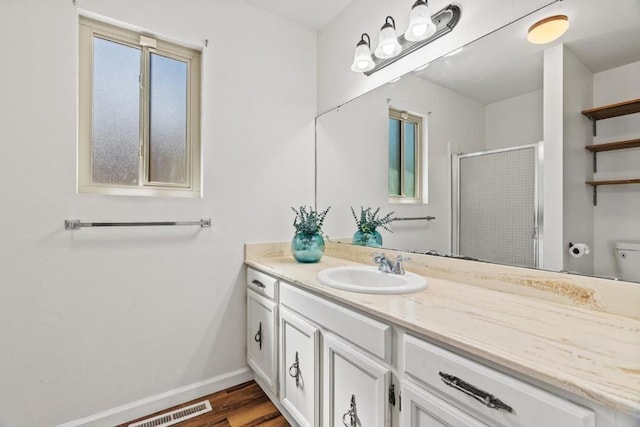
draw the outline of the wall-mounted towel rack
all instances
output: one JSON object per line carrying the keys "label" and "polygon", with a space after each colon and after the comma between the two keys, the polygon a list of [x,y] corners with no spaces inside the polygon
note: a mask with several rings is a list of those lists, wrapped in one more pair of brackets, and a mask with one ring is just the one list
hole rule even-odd
{"label": "wall-mounted towel rack", "polygon": [[75,219],[69,220],[70,219],[64,221],[65,230],[73,230],[88,227],[126,227],[135,226],[133,227],[142,226],[194,226],[196,225],[205,228],[211,227],[211,218],[205,218],[197,221],[177,221],[155,222],[83,222],[80,220]]}
{"label": "wall-mounted towel rack", "polygon": [[399,217],[393,218],[393,221],[405,221],[422,220],[431,221],[429,220],[434,220],[437,218],[433,216],[426,216],[424,217]]}

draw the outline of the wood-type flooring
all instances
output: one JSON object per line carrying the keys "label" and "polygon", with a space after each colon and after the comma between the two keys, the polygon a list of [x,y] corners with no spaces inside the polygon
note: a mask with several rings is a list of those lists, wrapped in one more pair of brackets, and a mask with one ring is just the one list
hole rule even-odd
{"label": "wood-type flooring", "polygon": [[116,427],[126,427],[132,423],[208,399],[212,407],[212,411],[174,425],[178,427],[247,427],[251,426],[274,427],[281,427],[290,426],[287,421],[254,381],[250,381],[227,389],[183,404],[175,407],[128,422]]}

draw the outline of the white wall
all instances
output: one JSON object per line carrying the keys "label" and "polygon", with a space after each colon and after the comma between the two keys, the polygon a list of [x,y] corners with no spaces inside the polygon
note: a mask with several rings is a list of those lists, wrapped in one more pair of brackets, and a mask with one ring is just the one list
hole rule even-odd
{"label": "white wall", "polygon": [[563,186],[561,185],[563,177],[563,113],[563,78],[564,74],[563,45],[559,44],[544,50],[543,93],[543,153],[544,157],[542,195],[543,203],[543,230],[541,247],[542,251],[542,268],[553,271],[559,271],[563,269],[564,248],[563,243]]}
{"label": "white wall", "polygon": [[[392,224],[393,234],[382,231],[384,247],[420,251],[434,250],[446,253],[451,253],[451,153],[479,151],[484,145],[484,105],[424,79],[407,76],[396,83],[380,88],[320,117],[318,121],[318,203],[320,208],[332,205],[332,213],[327,219],[325,230],[332,237],[349,237],[355,232],[355,225],[349,207],[353,206],[357,213],[361,205],[374,208],[381,207],[383,213],[394,211],[398,217],[435,216],[433,221],[396,222]],[[428,203],[416,205],[388,204],[387,190],[388,148],[388,106],[423,116],[427,131],[428,183]]]}
{"label": "white wall", "polygon": [[[640,186],[636,185],[598,187],[598,206],[594,208],[594,274],[612,277],[617,276],[614,258],[615,241],[640,241],[640,227],[638,227],[638,212],[640,212]],[[640,98],[640,61],[623,66],[594,74],[593,79],[593,106],[600,106],[632,99]],[[598,168],[597,179],[612,179],[637,178],[640,174],[640,148],[598,153]],[[599,121],[597,125],[598,134],[594,141],[600,143],[636,138],[640,138],[640,114],[635,114]]]}
{"label": "white wall", "polygon": [[543,90],[539,90],[513,97],[486,105],[485,116],[486,123],[485,130],[485,149],[490,150],[536,143],[543,140]]}
{"label": "white wall", "polygon": [[[352,0],[342,13],[319,32],[318,43],[318,109],[321,113],[383,84],[478,38],[524,15],[552,2],[548,0],[487,0],[483,1],[465,0],[454,2],[462,8],[461,20],[452,32],[382,70],[368,77],[350,70],[354,49],[363,32],[370,34],[373,47],[377,43],[379,30],[387,15],[393,16],[399,32],[406,30],[409,14],[413,1],[365,0]],[[434,13],[452,3],[447,0],[429,0],[429,8]]]}
{"label": "white wall", "polygon": [[[76,193],[77,11],[71,0],[0,0],[0,123],[1,135],[0,177],[4,184],[0,230],[0,426],[51,426],[245,368],[245,290],[242,263],[244,241],[287,240],[293,235],[291,205],[310,204],[313,198],[313,119],[316,113],[316,33],[236,0],[136,0],[79,0],[79,7],[192,43],[211,40],[203,55],[203,93],[202,126],[204,198],[197,200],[103,196]],[[86,229],[70,232],[63,229],[64,218],[91,220],[188,220],[212,216],[214,229]],[[238,29],[252,27],[252,33],[246,36]]]}
{"label": "white wall", "polygon": [[564,72],[563,79],[563,108],[564,114],[563,129],[563,224],[564,270],[586,274],[593,274],[593,267],[594,253],[577,258],[572,257],[568,250],[570,242],[577,243],[585,243],[593,247],[594,213],[592,187],[584,183],[593,176],[592,157],[585,147],[591,137],[592,132],[589,120],[582,115],[580,111],[591,108],[593,93],[593,74],[566,46],[563,51]]}

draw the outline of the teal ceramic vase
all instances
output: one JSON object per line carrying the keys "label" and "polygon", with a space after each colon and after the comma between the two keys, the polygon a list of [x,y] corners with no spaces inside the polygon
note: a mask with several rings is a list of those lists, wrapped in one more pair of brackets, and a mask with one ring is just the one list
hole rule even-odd
{"label": "teal ceramic vase", "polygon": [[324,254],[325,244],[324,240],[321,234],[317,233],[310,235],[302,233],[297,233],[292,240],[291,249],[293,257],[300,263],[314,263],[319,261]]}
{"label": "teal ceramic vase", "polygon": [[366,233],[359,230],[354,234],[352,241],[353,245],[373,247],[379,248],[382,247],[382,237],[380,233],[375,230],[370,233]]}

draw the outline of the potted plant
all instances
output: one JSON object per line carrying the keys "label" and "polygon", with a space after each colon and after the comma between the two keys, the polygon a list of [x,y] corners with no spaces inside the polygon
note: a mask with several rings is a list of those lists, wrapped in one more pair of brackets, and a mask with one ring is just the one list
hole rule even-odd
{"label": "potted plant", "polygon": [[380,227],[389,232],[394,232],[386,226],[395,219],[391,216],[395,213],[393,211],[383,216],[379,215],[380,208],[378,208],[374,211],[370,208],[361,208],[360,216],[358,218],[352,206],[351,208],[352,214],[356,223],[357,228],[352,241],[354,245],[376,247],[382,247],[382,236],[376,229]]}
{"label": "potted plant", "polygon": [[311,207],[300,206],[299,210],[291,208],[296,214],[293,225],[296,230],[296,233],[292,241],[291,250],[294,257],[298,262],[305,263],[314,263],[319,261],[323,257],[325,244],[322,233],[322,226],[330,207],[319,213]]}

